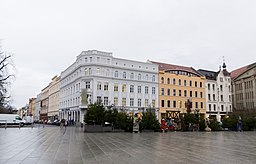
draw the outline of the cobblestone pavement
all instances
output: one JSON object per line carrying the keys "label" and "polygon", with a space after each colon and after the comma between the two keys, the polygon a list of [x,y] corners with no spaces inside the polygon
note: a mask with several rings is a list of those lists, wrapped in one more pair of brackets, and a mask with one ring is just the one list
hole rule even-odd
{"label": "cobblestone pavement", "polygon": [[241,163],[246,164],[251,163],[256,164],[256,132],[211,132],[207,133],[201,132],[180,132],[158,133],[141,133],[137,134],[129,133],[83,133],[80,127],[69,127],[65,130],[55,126],[47,126],[43,129],[42,126],[31,128],[10,128],[8,129],[0,128],[0,164],[14,164],[18,163],[31,164],[37,163],[42,164],[57,163],[61,164],[104,163],[114,163],[127,164],[134,163],[138,164],[143,163],[149,164],[154,163],[165,163],[163,164],[176,163],[202,164],[209,163],[230,163],[234,164]]}

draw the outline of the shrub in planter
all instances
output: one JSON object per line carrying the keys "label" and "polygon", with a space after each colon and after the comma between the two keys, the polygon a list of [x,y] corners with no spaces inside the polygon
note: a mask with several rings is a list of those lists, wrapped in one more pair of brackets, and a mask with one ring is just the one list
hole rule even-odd
{"label": "shrub in planter", "polygon": [[88,107],[88,109],[84,117],[84,122],[88,124],[91,124],[93,122],[94,124],[98,124],[99,125],[103,123],[104,122],[104,118],[105,112],[104,114],[105,109],[103,105],[99,103],[93,103],[95,104],[90,104]]}
{"label": "shrub in planter", "polygon": [[143,112],[143,115],[142,120],[140,125],[142,130],[144,129],[149,130],[156,130],[160,129],[160,126],[159,122],[156,118],[155,114],[149,109],[147,112]]}
{"label": "shrub in planter", "polygon": [[222,130],[222,128],[220,122],[219,123],[215,117],[214,119],[210,119],[210,123],[209,128],[211,128],[212,131],[218,131]]}
{"label": "shrub in planter", "polygon": [[230,130],[236,130],[237,126],[238,117],[234,115],[229,116],[231,117],[225,118],[223,119],[222,124],[222,128],[228,128]]}

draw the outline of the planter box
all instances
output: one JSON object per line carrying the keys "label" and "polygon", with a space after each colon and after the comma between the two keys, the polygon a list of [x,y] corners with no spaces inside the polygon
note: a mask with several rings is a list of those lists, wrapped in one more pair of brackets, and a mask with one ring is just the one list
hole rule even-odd
{"label": "planter box", "polygon": [[101,125],[86,125],[85,123],[84,128],[84,132],[112,132],[113,130],[111,126],[108,126],[104,127]]}

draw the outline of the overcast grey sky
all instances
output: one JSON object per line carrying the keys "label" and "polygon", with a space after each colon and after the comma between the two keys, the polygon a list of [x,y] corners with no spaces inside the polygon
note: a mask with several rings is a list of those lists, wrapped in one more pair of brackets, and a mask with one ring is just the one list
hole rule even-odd
{"label": "overcast grey sky", "polygon": [[114,57],[123,58],[140,61],[151,60],[194,67],[196,69],[200,68],[213,70],[217,70],[222,61],[222,56],[225,56],[227,67],[229,71],[254,62],[256,58],[256,0],[250,0],[127,0],[94,0],[90,1],[80,0],[71,1],[63,0],[0,0],[0,38],[2,42],[3,50],[13,53],[13,61],[16,66],[16,79],[12,85],[13,106],[22,107],[27,103],[29,97],[35,97],[50,81],[53,76],[59,74],[73,62],[81,51],[94,49],[103,51],[112,52]]}

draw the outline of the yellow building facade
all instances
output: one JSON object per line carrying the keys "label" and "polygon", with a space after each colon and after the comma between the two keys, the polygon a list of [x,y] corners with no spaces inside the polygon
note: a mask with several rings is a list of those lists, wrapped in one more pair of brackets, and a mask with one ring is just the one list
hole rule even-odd
{"label": "yellow building facade", "polygon": [[178,118],[187,111],[187,107],[186,103],[188,100],[192,102],[191,113],[198,111],[201,115],[205,115],[206,111],[205,84],[205,77],[201,75],[201,74],[191,67],[187,67],[181,66],[162,63],[156,62],[152,62],[159,65],[159,73],[158,80],[159,84],[158,86],[159,92],[158,90],[159,95],[158,97],[159,103],[158,101],[159,107],[159,120],[166,118]]}

